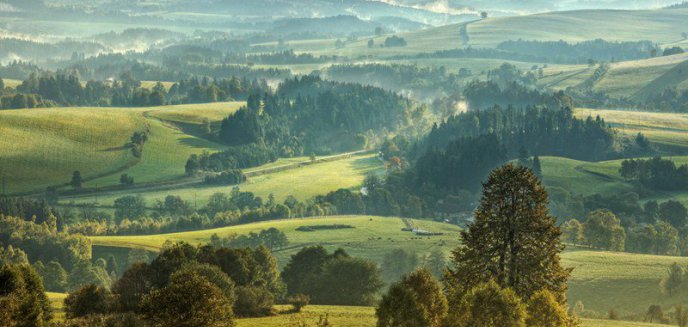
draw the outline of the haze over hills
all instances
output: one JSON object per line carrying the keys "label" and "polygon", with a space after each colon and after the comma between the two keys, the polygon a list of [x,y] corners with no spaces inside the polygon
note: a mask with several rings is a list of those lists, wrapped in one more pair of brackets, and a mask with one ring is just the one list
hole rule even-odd
{"label": "haze over hills", "polygon": [[497,16],[508,15],[519,15],[537,13],[552,11],[563,11],[589,9],[657,9],[682,3],[678,0],[662,0],[658,1],[646,0],[634,0],[630,1],[616,0],[587,1],[575,0],[559,0],[555,1],[537,0],[496,0],[492,1],[486,0],[369,0],[405,7],[429,10],[434,12],[449,13],[455,14],[479,11],[487,11],[496,14]]}
{"label": "haze over hills", "polygon": [[279,326],[554,327],[686,326],[688,315],[688,219],[688,3],[666,0],[495,0],[0,0],[0,326],[76,327],[151,326],[275,327]]}

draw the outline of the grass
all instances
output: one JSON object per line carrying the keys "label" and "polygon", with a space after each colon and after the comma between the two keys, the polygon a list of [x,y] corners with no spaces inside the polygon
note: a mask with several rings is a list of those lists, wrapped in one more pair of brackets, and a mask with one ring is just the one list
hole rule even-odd
{"label": "grass", "polygon": [[149,139],[144,146],[141,158],[135,165],[117,174],[110,174],[104,177],[90,181],[84,185],[89,187],[97,185],[101,186],[117,184],[121,173],[125,173],[135,178],[135,183],[144,183],[185,177],[185,163],[191,154],[199,154],[204,151],[213,152],[221,151],[225,146],[188,134],[171,124],[155,119],[148,119],[147,122],[150,127]]}
{"label": "grass", "polygon": [[660,92],[667,88],[675,87],[688,79],[688,74],[684,73],[688,67],[688,54],[682,54],[671,56],[625,62],[611,64],[610,69],[604,77],[594,86],[593,91],[602,92],[612,97],[620,98],[623,97],[629,97],[638,100],[642,100],[649,95]]}
{"label": "grass", "polygon": [[[376,322],[375,311],[374,307],[334,306],[312,305],[304,307],[300,313],[286,313],[274,316],[259,318],[238,319],[236,322],[236,327],[267,327],[290,326],[301,326],[305,323],[306,326],[316,326],[320,319],[326,317],[329,323],[333,326],[346,326],[355,327],[374,326]],[[286,311],[291,308],[288,306],[277,306],[276,309],[280,311]]]}
{"label": "grass", "polygon": [[110,108],[56,108],[52,109],[28,109],[0,111],[0,149],[0,170],[7,192],[21,192],[45,188],[47,186],[69,182],[73,171],[79,170],[85,178],[119,169],[134,163],[135,159],[125,145],[134,131],[142,129],[146,119],[132,111]]}
{"label": "grass", "polygon": [[650,327],[671,326],[669,325],[657,324],[641,322],[624,321],[599,319],[582,319],[582,326],[585,327]]}
{"label": "grass", "polygon": [[245,105],[245,102],[238,101],[234,102],[223,102],[196,104],[191,104],[164,106],[152,108],[148,115],[164,120],[178,123],[191,124],[200,124],[204,123],[204,119],[208,119],[211,122],[218,122],[237,111],[241,106]]}
{"label": "grass", "polygon": [[[247,234],[271,227],[277,228],[286,234],[291,244],[286,248],[274,252],[281,266],[285,265],[290,256],[304,246],[320,244],[331,250],[341,247],[353,255],[380,262],[387,252],[399,248],[414,252],[421,256],[437,249],[448,253],[459,245],[459,227],[442,223],[420,220],[413,220],[418,227],[427,230],[445,232],[443,236],[419,238],[408,232],[402,232],[403,223],[400,218],[361,216],[336,216],[328,217],[271,221],[201,231],[141,236],[108,236],[90,237],[97,248],[114,247],[140,248],[157,251],[165,241],[184,241],[194,244],[208,243],[211,235]],[[623,317],[644,312],[650,304],[658,304],[667,310],[675,304],[688,301],[688,290],[682,290],[672,298],[660,292],[659,281],[665,274],[667,267],[674,261],[688,267],[688,258],[572,249],[562,253],[563,266],[575,268],[569,283],[568,297],[570,306],[581,300],[588,312],[593,311],[603,317],[609,309],[613,308]],[[326,230],[311,232],[300,232],[295,230],[299,225],[346,224],[356,227],[352,229]]]}
{"label": "grass", "polygon": [[[458,234],[460,227],[453,225],[429,221],[414,221],[419,228],[437,232],[445,232],[444,236],[425,237],[419,238],[410,232],[400,231],[405,226],[400,218],[365,216],[334,216],[330,217],[277,220],[198,231],[141,236],[95,236],[90,238],[95,246],[134,247],[157,251],[166,240],[177,241],[184,241],[194,244],[206,244],[212,235],[225,236],[233,234],[246,234],[273,227],[283,231],[288,237],[290,244],[287,248],[275,251],[275,255],[278,259],[281,265],[285,265],[290,255],[299,251],[301,247],[312,245],[322,245],[330,250],[334,250],[341,247],[352,255],[368,258],[379,262],[385,254],[393,249],[402,248],[423,255],[438,249],[448,254],[450,250],[458,246]],[[294,230],[299,226],[316,225],[324,225],[339,224],[350,225],[354,227],[350,229],[324,230],[312,232],[303,232]]]}
{"label": "grass", "polygon": [[[490,18],[468,23],[467,28],[470,39],[466,45],[462,42],[459,32],[462,24],[455,24],[400,34],[408,43],[406,47],[385,48],[380,46],[389,35],[373,37],[376,47],[368,48],[367,43],[370,38],[361,38],[357,41],[349,42],[341,50],[335,47],[335,39],[324,39],[289,41],[288,46],[298,52],[308,52],[316,54],[347,56],[354,59],[365,56],[386,57],[407,54],[413,54],[460,48],[467,46],[478,48],[486,47],[493,48],[503,41],[520,39],[529,40],[578,42],[600,38],[610,41],[626,41],[649,40],[662,44],[673,44],[680,39],[680,32],[688,18],[688,8],[674,10],[587,10],[555,12],[532,15]],[[277,45],[273,42],[259,45]]]}
{"label": "grass", "polygon": [[[373,154],[366,154],[340,160],[313,164],[297,168],[250,177],[248,181],[238,186],[243,191],[249,191],[265,198],[270,194],[274,195],[277,201],[282,201],[291,194],[300,200],[306,200],[318,195],[322,195],[340,188],[355,188],[361,185],[366,175],[383,169],[381,162]],[[168,195],[177,195],[195,204],[200,207],[206,204],[211,195],[218,193],[229,193],[233,186],[219,186],[194,185],[170,190],[160,190],[148,191],[124,190],[98,196],[98,204],[108,206],[113,204],[115,199],[125,195],[142,195],[150,206],[157,200],[162,200]],[[267,169],[300,162],[309,162],[307,157],[281,159],[275,162],[251,169],[244,170],[248,173],[263,169]],[[65,197],[62,202],[90,203],[94,201],[96,195]],[[179,174],[183,173],[184,163],[180,165],[171,165],[169,169],[181,169]],[[149,165],[151,169],[161,169],[166,163],[157,166],[153,164]]]}
{"label": "grass", "polygon": [[57,321],[62,321],[65,319],[64,304],[64,300],[68,294],[63,293],[59,293],[47,292],[46,294],[50,303],[50,305],[53,311],[53,319]]}
{"label": "grass", "polygon": [[574,160],[560,157],[542,157],[541,162],[543,173],[543,180],[546,186],[551,187],[560,187],[565,189],[571,193],[587,195],[593,193],[601,193],[605,194],[622,192],[632,190],[632,186],[624,181],[619,177],[617,178],[596,174],[587,169],[595,170],[597,164],[595,163]]}
{"label": "grass", "polygon": [[568,299],[570,306],[581,300],[587,310],[593,310],[603,315],[610,309],[615,309],[622,317],[627,315],[644,313],[650,304],[660,304],[665,310],[669,310],[673,305],[688,302],[688,292],[682,290],[672,297],[664,294],[660,290],[659,281],[665,276],[668,266],[675,262],[684,266],[688,266],[688,258],[625,253],[603,252],[583,250],[564,252],[563,257],[563,265],[575,268],[569,283]]}
{"label": "grass", "polygon": [[[618,171],[623,160],[617,160],[598,162],[591,162],[579,161],[558,157],[542,157],[543,181],[547,187],[559,187],[568,191],[572,194],[589,195],[596,193],[605,194],[621,194],[627,192],[638,192],[635,186],[621,177]],[[676,200],[688,206],[688,191],[655,191],[646,193],[640,200],[645,201],[654,200],[660,202],[670,200]],[[676,165],[688,164],[688,156],[678,156],[674,157],[665,157],[674,161]]]}
{"label": "grass", "polygon": [[[0,154],[0,176],[4,181],[6,193],[41,191],[48,186],[65,184],[70,180],[72,172],[78,170],[87,181],[84,186],[102,186],[119,184],[119,174],[126,173],[134,177],[137,183],[159,181],[181,177],[184,173],[184,165],[190,154],[223,150],[224,146],[197,136],[193,128],[181,128],[201,124],[205,118],[212,122],[217,122],[238,109],[243,102],[216,103],[142,108],[98,108],[94,107],[25,109],[0,111],[0,146],[3,150]],[[144,146],[143,155],[140,159],[134,157],[127,146],[130,136],[136,131],[144,130],[147,125],[150,129],[149,140]]]}
{"label": "grass", "polygon": [[8,87],[13,89],[17,87],[18,85],[22,84],[23,81],[14,79],[3,79],[3,80],[5,87]]}
{"label": "grass", "polygon": [[[305,323],[309,327],[317,324],[321,318],[327,317],[328,322],[334,326],[358,326],[362,327],[367,326],[374,326],[376,322],[375,311],[375,307],[342,306],[310,305],[303,308],[301,312],[297,313],[288,312],[292,306],[282,305],[276,305],[275,310],[280,314],[273,316],[254,318],[245,318],[236,320],[236,327],[271,327],[294,326],[301,326]],[[582,319],[582,327],[657,327],[665,325],[625,321],[616,321],[597,319]],[[47,293],[49,299],[53,310],[55,320],[60,321],[64,320],[63,302],[67,294],[59,293]]]}
{"label": "grass", "polygon": [[618,130],[620,134],[630,138],[635,137],[638,132],[641,132],[653,142],[662,145],[670,146],[674,148],[684,148],[688,146],[688,115],[680,113],[663,113],[614,110],[577,109],[574,114],[579,118],[584,118],[590,116],[594,117],[599,116]]}

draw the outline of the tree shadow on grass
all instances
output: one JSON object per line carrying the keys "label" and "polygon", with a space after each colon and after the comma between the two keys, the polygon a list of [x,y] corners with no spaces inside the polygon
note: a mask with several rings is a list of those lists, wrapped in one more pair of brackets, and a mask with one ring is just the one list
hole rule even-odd
{"label": "tree shadow on grass", "polygon": [[220,150],[223,148],[222,147],[214,143],[204,139],[201,139],[193,137],[190,137],[186,136],[188,137],[183,137],[178,140],[183,145],[195,148],[204,149],[213,149]]}

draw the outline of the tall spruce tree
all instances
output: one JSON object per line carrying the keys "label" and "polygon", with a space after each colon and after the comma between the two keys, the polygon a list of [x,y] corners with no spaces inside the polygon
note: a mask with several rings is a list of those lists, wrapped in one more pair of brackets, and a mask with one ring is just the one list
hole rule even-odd
{"label": "tall spruce tree", "polygon": [[475,221],[461,233],[463,246],[454,251],[454,266],[449,275],[448,285],[459,297],[477,283],[484,283],[494,280],[500,287],[513,289],[517,295],[527,301],[536,292],[543,289],[550,291],[560,303],[565,304],[566,282],[571,271],[560,266],[560,253],[564,247],[560,240],[561,231],[555,224],[555,218],[549,215],[547,207],[547,193],[537,177],[530,169],[512,164],[508,164],[493,171],[484,185],[483,195],[478,208],[475,213]]}

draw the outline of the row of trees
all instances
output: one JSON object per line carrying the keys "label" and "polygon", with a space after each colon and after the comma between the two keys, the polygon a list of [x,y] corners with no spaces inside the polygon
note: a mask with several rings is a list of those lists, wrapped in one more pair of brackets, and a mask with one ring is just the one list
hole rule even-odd
{"label": "row of trees", "polygon": [[650,41],[637,41],[615,42],[606,41],[601,39],[596,39],[572,44],[564,41],[540,41],[512,40],[503,42],[498,45],[496,49],[540,57],[549,58],[548,62],[580,64],[586,63],[591,60],[598,61],[609,61],[607,62],[636,60],[649,58],[661,50],[658,46]]}
{"label": "row of trees", "polygon": [[660,190],[683,190],[688,188],[688,165],[682,165],[677,167],[675,163],[671,160],[663,159],[659,156],[651,159],[630,159],[622,161],[619,171],[622,177],[628,180],[636,180],[645,187]]}
{"label": "row of trees", "polygon": [[2,97],[3,108],[26,108],[56,106],[156,106],[168,104],[191,103],[201,103],[243,99],[253,93],[261,93],[269,89],[265,81],[243,79],[235,77],[218,79],[196,78],[182,79],[175,83],[168,89],[159,82],[150,89],[141,87],[141,82],[135,78],[129,70],[120,74],[118,79],[114,82],[90,80],[83,85],[81,79],[77,75],[65,73],[45,73],[41,75],[33,73],[16,88],[16,92],[11,92]]}
{"label": "row of trees", "polygon": [[581,222],[576,219],[571,219],[565,222],[562,226],[564,240],[575,245],[586,245],[596,248],[618,251],[623,251],[664,255],[688,255],[688,240],[683,237],[688,219],[688,215],[685,207],[677,201],[667,201],[659,205],[652,201],[645,204],[645,214],[649,217],[643,222],[634,222],[624,221],[608,209],[597,209],[588,213],[585,220]]}

